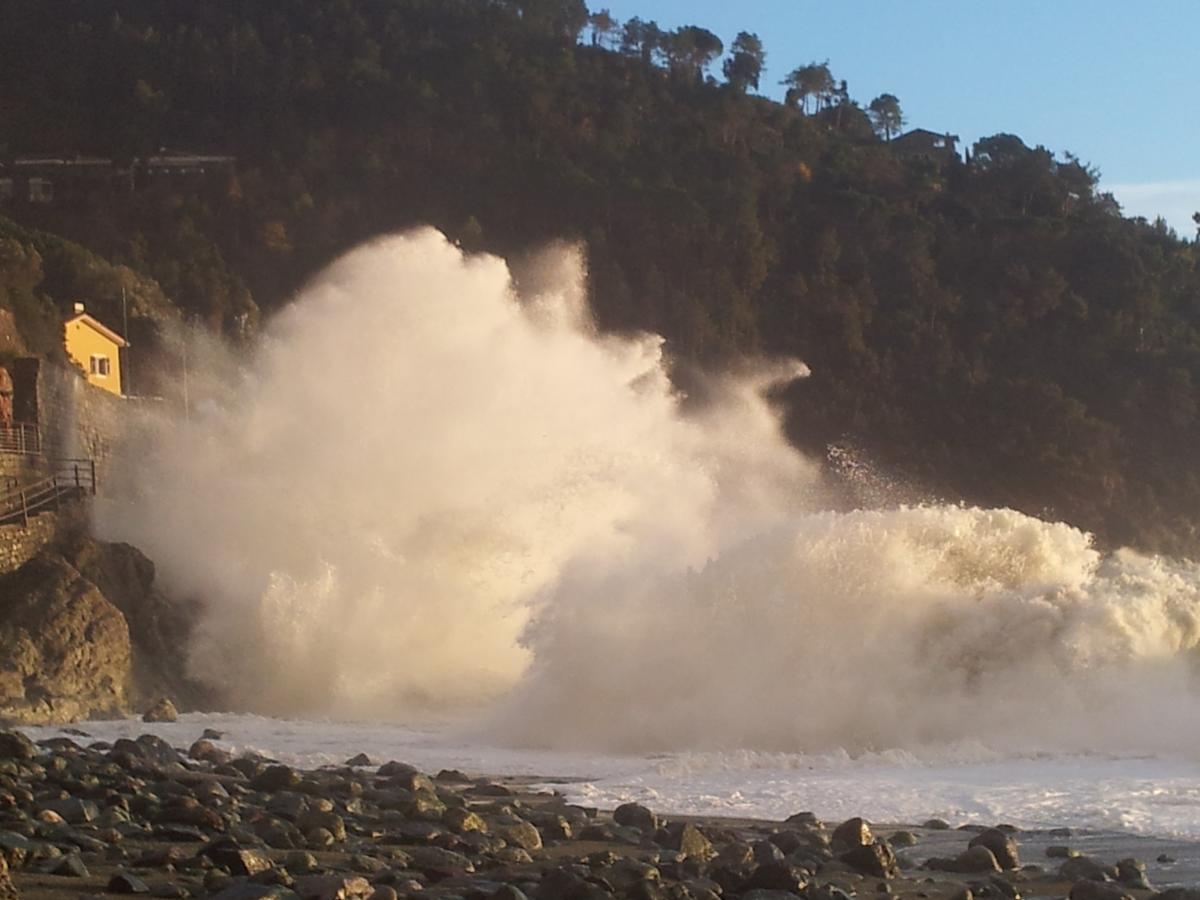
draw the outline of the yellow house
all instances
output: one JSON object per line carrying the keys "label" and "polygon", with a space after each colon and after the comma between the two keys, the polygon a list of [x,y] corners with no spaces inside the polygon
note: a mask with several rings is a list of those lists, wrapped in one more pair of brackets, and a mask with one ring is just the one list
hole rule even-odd
{"label": "yellow house", "polygon": [[68,356],[82,368],[89,383],[118,395],[122,395],[119,348],[127,346],[125,339],[86,313],[82,302],[74,305],[75,315],[65,322],[65,345]]}

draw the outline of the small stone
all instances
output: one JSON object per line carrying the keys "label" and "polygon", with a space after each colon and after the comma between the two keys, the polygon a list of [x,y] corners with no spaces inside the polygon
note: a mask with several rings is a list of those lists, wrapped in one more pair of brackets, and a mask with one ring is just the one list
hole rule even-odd
{"label": "small stone", "polygon": [[1084,856],[1077,856],[1066,860],[1059,869],[1059,874],[1063,879],[1075,882],[1082,880],[1088,880],[1102,882],[1116,879],[1117,875],[1116,867],[1108,865],[1090,857]]}
{"label": "small stone", "polygon": [[296,893],[280,885],[265,885],[252,882],[240,882],[235,884],[226,886],[213,896],[211,900],[296,900]]}
{"label": "small stone", "polygon": [[364,753],[359,753],[346,761],[345,765],[349,767],[365,767],[373,765],[371,759]]}
{"label": "small stone", "polygon": [[232,755],[227,751],[217,747],[211,740],[201,738],[194,742],[187,751],[190,759],[207,762],[217,765],[225,764],[231,761]]}
{"label": "small stone", "polygon": [[285,765],[270,765],[251,779],[250,786],[252,790],[267,792],[274,792],[286,790],[296,787],[300,782],[300,775],[292,768]]}
{"label": "small stone", "polygon": [[785,855],[780,848],[770,841],[764,840],[759,841],[752,845],[751,849],[753,862],[757,865],[764,865],[768,863],[784,861]]}
{"label": "small stone", "polygon": [[988,829],[979,834],[969,842],[969,847],[984,846],[992,852],[1000,866],[1004,869],[1017,869],[1020,865],[1017,843],[1002,829]]}
{"label": "small stone", "polygon": [[175,706],[169,698],[162,697],[153,704],[142,716],[143,721],[149,723],[169,723],[176,722],[178,718],[178,712]]}
{"label": "small stone", "polygon": [[968,873],[1000,872],[1002,868],[994,853],[986,846],[977,844],[971,846],[954,860],[955,867],[949,870]]}
{"label": "small stone", "polygon": [[1117,864],[1117,880],[1125,887],[1142,890],[1148,890],[1152,889],[1147,877],[1145,863],[1133,858],[1121,859]]}
{"label": "small stone", "polygon": [[801,893],[807,888],[808,880],[803,870],[784,861],[780,860],[767,863],[756,868],[746,883],[746,887],[752,889]]}
{"label": "small stone", "polygon": [[1001,896],[1007,900],[1021,900],[1021,896],[1014,884],[997,874],[992,874],[988,876],[988,881],[979,892],[982,894],[988,894],[994,892],[999,892]]}
{"label": "small stone", "polygon": [[852,848],[871,845],[873,841],[873,836],[868,823],[860,817],[854,817],[844,822],[835,829],[832,836],[832,841],[839,842],[847,848]]}
{"label": "small stone", "polygon": [[1045,854],[1049,858],[1067,859],[1077,857],[1081,855],[1079,851],[1064,845],[1051,845],[1046,848]]}
{"label": "small stone", "polygon": [[976,845],[967,849],[956,858],[931,858],[925,863],[925,867],[932,870],[975,874],[1000,872],[1001,868],[994,855],[986,846]]}
{"label": "small stone", "polygon": [[617,807],[613,813],[613,821],[620,825],[636,828],[644,832],[652,832],[658,828],[658,820],[656,815],[646,807],[636,803],[626,803]]}
{"label": "small stone", "polygon": [[345,841],[347,836],[344,820],[335,813],[311,810],[298,817],[297,826],[307,834],[317,829],[322,829],[328,832],[333,838],[334,842],[340,843]]}
{"label": "small stone", "polygon": [[856,847],[841,856],[841,860],[860,872],[869,876],[888,878],[894,877],[897,871],[897,865],[894,853],[886,843],[876,842],[869,845]]}
{"label": "small stone", "polygon": [[302,900],[352,900],[352,898],[369,898],[375,890],[368,880],[360,876],[334,875],[310,875],[297,878],[294,890]]}
{"label": "small stone", "polygon": [[420,772],[417,768],[409,764],[403,763],[394,760],[383,764],[377,769],[377,775],[384,777],[392,777],[403,774]]}
{"label": "small stone", "polygon": [[951,827],[949,823],[942,819],[936,818],[931,818],[923,823],[922,827],[929,830],[949,830]]}
{"label": "small stone", "polygon": [[470,795],[484,797],[509,797],[514,796],[513,791],[505,785],[489,782],[484,782],[476,784],[467,790]]}
{"label": "small stone", "polygon": [[110,878],[106,889],[108,893],[125,894],[142,894],[149,893],[149,888],[144,881],[131,873],[117,873]]}
{"label": "small stone", "polygon": [[817,816],[812,811],[801,811],[790,816],[785,819],[785,824],[789,824],[803,826],[820,827],[821,823]]}
{"label": "small stone", "polygon": [[310,848],[319,849],[323,849],[333,846],[336,842],[336,838],[328,829],[317,827],[305,833],[305,842]]}
{"label": "small stone", "polygon": [[319,868],[319,863],[315,856],[310,852],[303,850],[297,850],[286,854],[284,865],[290,871],[303,874],[311,873]]}
{"label": "small stone", "polygon": [[0,735],[0,759],[9,759],[22,761],[33,760],[37,755],[37,747],[29,738],[19,731],[2,731]]}
{"label": "small stone", "polygon": [[665,842],[660,842],[670,849],[678,851],[690,859],[697,859],[703,862],[712,858],[716,853],[712,843],[699,828],[689,823],[673,823],[665,829]]}
{"label": "small stone", "polygon": [[209,858],[216,864],[228,869],[231,874],[237,876],[251,876],[271,868],[271,862],[265,855],[259,851],[226,845],[217,847],[207,853]]}
{"label": "small stone", "polygon": [[69,798],[64,800],[49,801],[44,805],[44,809],[54,812],[63,820],[73,825],[83,825],[91,822],[99,816],[99,809],[93,801],[74,798]]}
{"label": "small stone", "polygon": [[467,832],[476,832],[485,833],[489,830],[487,823],[480,815],[465,808],[448,808],[442,818],[447,827],[456,834],[463,834]]}
{"label": "small stone", "polygon": [[1069,894],[1070,900],[1134,900],[1123,886],[1112,883],[1101,882],[1086,879],[1076,882],[1071,888]]}
{"label": "small stone", "polygon": [[1161,864],[1171,864],[1177,861],[1175,858],[1165,853],[1159,855],[1156,859],[1157,862]]}
{"label": "small stone", "polygon": [[511,845],[530,851],[540,850],[542,846],[541,836],[536,827],[526,821],[514,818],[513,820],[494,822],[490,827],[490,831]]}
{"label": "small stone", "polygon": [[60,858],[49,873],[58,876],[77,878],[89,878],[90,874],[81,857],[75,853],[70,853]]}
{"label": "small stone", "polygon": [[916,845],[920,840],[916,835],[908,831],[902,830],[893,833],[888,839],[888,842],[895,847],[907,847]]}

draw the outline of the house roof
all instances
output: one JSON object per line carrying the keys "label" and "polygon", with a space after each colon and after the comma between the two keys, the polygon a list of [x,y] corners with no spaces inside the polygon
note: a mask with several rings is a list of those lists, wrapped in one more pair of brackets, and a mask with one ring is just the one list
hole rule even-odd
{"label": "house roof", "polygon": [[120,347],[127,347],[127,341],[121,336],[101,323],[90,315],[85,312],[74,315],[64,323],[68,325],[76,322],[80,322],[89,326],[102,335],[115,343]]}
{"label": "house roof", "polygon": [[959,136],[947,133],[936,132],[921,128],[916,128],[894,138],[893,141],[901,140],[909,138],[934,138],[951,140],[955,142],[959,142]]}

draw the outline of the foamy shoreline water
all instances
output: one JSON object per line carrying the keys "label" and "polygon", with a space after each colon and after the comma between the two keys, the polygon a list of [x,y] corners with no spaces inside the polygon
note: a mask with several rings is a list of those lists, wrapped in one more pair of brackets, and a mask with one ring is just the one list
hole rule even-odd
{"label": "foamy shoreline water", "polygon": [[[956,825],[1007,822],[1029,830],[1065,827],[1200,841],[1200,762],[1179,757],[1090,754],[1006,754],[969,744],[926,750],[922,755],[902,750],[851,757],[847,754],[679,753],[644,756],[517,749],[488,744],[460,724],[394,725],[301,721],[232,714],[188,714],[171,724],[146,724],[137,719],[79,723],[92,739],[108,741],[152,732],[185,749],[207,727],[224,733],[223,747],[239,753],[258,753],[304,768],[338,764],[363,751],[375,761],[400,760],[431,771],[454,767],[475,774],[529,777],[550,784],[573,801],[606,809],[634,799],[667,814],[754,818],[778,821],[800,810],[811,810],[824,819],[836,820],[856,815],[883,822],[920,822],[935,815]],[[63,734],[60,727],[24,728],[34,739]]]}

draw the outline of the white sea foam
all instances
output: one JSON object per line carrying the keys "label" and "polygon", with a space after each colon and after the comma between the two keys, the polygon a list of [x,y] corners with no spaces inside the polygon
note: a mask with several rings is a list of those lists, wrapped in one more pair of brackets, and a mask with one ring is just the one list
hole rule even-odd
{"label": "white sea foam", "polygon": [[145,548],[168,590],[201,598],[205,612],[188,660],[194,674],[226,690],[233,704],[262,712],[401,720],[420,709],[486,706],[481,733],[515,746],[803,753],[904,751],[924,760],[937,748],[979,746],[998,753],[1164,750],[1193,745],[1200,731],[1196,684],[1200,579],[1196,565],[1123,552],[1103,557],[1080,530],[1007,511],[938,506],[822,512],[817,468],[787,445],[763,393],[768,386],[804,373],[798,362],[753,365],[712,385],[705,403],[686,411],[671,385],[659,338],[597,336],[584,313],[580,254],[559,249],[523,271],[519,300],[504,262],[466,255],[429,229],[377,242],[340,260],[273,323],[257,355],[196,403],[189,420],[164,426],[138,464],[138,496],[103,512],[103,532]]}

